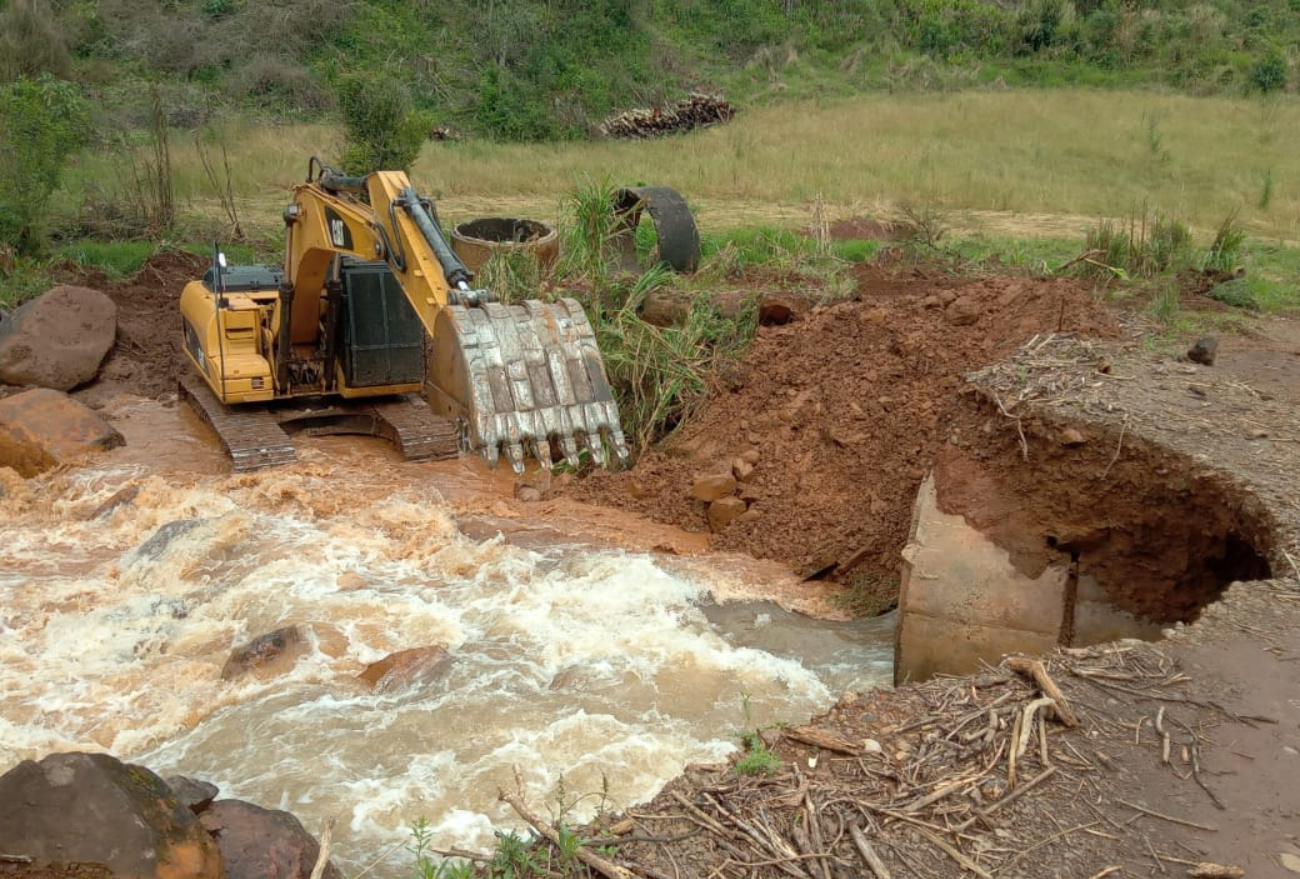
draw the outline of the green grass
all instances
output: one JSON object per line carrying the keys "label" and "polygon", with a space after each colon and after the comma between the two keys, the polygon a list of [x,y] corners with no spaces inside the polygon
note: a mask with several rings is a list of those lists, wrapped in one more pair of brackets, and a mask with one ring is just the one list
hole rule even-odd
{"label": "green grass", "polygon": [[947,243],[946,250],[969,262],[1041,275],[1049,274],[1080,254],[1084,246],[1083,241],[1064,238],[1047,237],[1039,238],[1019,238],[1002,235],[977,234],[955,237]]}
{"label": "green grass", "polygon": [[145,241],[107,241],[84,240],[58,246],[54,251],[55,255],[81,266],[101,268],[110,279],[118,279],[137,272],[158,249],[156,243]]}
{"label": "green grass", "polygon": [[1242,264],[1246,271],[1250,295],[1258,307],[1266,313],[1293,313],[1300,310],[1300,247],[1265,242],[1247,241],[1243,248]]}
{"label": "green grass", "polygon": [[[512,145],[471,140],[427,144],[411,173],[418,189],[443,199],[443,216],[489,208],[544,220],[555,218],[561,197],[584,179],[672,186],[689,198],[705,233],[768,225],[806,224],[820,195],[830,219],[878,212],[906,202],[960,212],[977,230],[1016,237],[1060,236],[1063,226],[1076,233],[1102,217],[1123,218],[1154,204],[1179,217],[1196,234],[1208,234],[1234,209],[1245,232],[1271,239],[1300,239],[1300,187],[1300,156],[1287,133],[1300,129],[1300,99],[1286,95],[1269,98],[1201,98],[1146,92],[1068,88],[1057,90],[970,90],[930,94],[867,93],[844,98],[791,101],[745,109],[728,125],[655,141]],[[336,159],[342,143],[339,129],[324,125],[255,126],[238,122],[209,135],[227,146],[236,202],[249,233],[279,235],[279,218],[292,184],[301,180],[310,154]],[[67,214],[79,211],[90,188],[109,204],[129,197],[129,166],[119,154],[103,150],[80,155],[57,202]],[[219,216],[216,191],[203,170],[193,139],[177,132],[171,139],[182,223],[192,226]],[[1151,153],[1152,120],[1156,120],[1161,155]]]}
{"label": "green grass", "polygon": [[749,749],[747,754],[733,765],[732,770],[738,775],[755,775],[767,777],[774,776],[781,768],[783,764],[779,757],[773,752],[767,749],[755,733],[747,743]]}
{"label": "green grass", "polygon": [[883,246],[880,241],[856,239],[852,240],[835,241],[831,243],[831,254],[836,258],[851,263],[861,263],[873,261],[878,255]]}
{"label": "green grass", "polygon": [[48,290],[53,284],[47,264],[25,261],[19,263],[15,270],[7,274],[0,273],[0,309],[11,310],[26,301]]}

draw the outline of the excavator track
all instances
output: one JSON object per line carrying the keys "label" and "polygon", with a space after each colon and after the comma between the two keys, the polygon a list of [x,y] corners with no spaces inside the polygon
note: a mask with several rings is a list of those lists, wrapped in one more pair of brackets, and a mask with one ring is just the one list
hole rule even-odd
{"label": "excavator track", "polygon": [[262,408],[233,408],[224,406],[203,380],[191,375],[183,375],[179,380],[180,392],[189,400],[199,415],[212,426],[229,455],[235,472],[248,472],[294,462],[297,455],[290,439],[271,413]]}
{"label": "excavator track", "polygon": [[385,438],[401,451],[406,459],[414,461],[447,459],[457,457],[460,451],[459,429],[452,420],[434,415],[424,401],[398,400],[374,404],[375,434]]}

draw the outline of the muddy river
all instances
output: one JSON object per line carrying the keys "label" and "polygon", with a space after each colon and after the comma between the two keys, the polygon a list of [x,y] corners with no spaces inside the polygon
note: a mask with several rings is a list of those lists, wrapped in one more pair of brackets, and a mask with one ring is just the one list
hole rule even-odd
{"label": "muddy river", "polygon": [[[253,475],[230,475],[212,439],[186,409],[121,398],[110,407],[129,444],[82,467],[27,482],[9,478],[0,493],[0,771],[55,750],[97,750],[170,773],[212,780],[224,795],[294,812],[315,833],[335,817],[334,859],[350,874],[390,851],[384,873],[397,874],[413,819],[427,818],[439,846],[492,847],[494,830],[520,826],[496,795],[520,771],[532,803],[554,807],[562,794],[571,822],[647,799],[689,762],[720,760],[735,749],[741,728],[807,720],[844,692],[889,684],[893,619],[840,623],[815,622],[753,598],[790,589],[783,572],[730,557],[648,551],[652,546],[699,547],[700,539],[608,511],[516,503],[509,471],[490,471],[477,459],[409,465],[376,440],[352,438],[304,439],[300,465]],[[274,673],[221,677],[232,647],[284,626],[298,626],[307,648],[295,663]],[[396,650],[443,646],[451,656],[442,673],[375,690],[357,676]]]}

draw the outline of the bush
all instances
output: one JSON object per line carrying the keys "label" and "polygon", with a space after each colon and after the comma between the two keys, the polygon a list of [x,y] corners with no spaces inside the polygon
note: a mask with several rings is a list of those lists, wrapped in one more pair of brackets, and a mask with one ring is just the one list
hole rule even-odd
{"label": "bush", "polygon": [[0,87],[0,242],[10,244],[25,254],[38,251],[43,243],[41,227],[51,197],[57,187],[68,157],[84,143],[89,133],[87,105],[75,85],[43,74],[35,79],[22,78]]}
{"label": "bush", "polygon": [[342,81],[339,95],[347,141],[342,163],[345,170],[354,174],[364,174],[377,170],[408,170],[418,156],[432,124],[426,116],[414,109],[408,89],[396,79],[381,73],[377,75],[353,74]]}
{"label": "bush", "polygon": [[474,113],[474,121],[480,129],[495,139],[513,142],[543,141],[557,137],[560,133],[554,119],[547,111],[547,97],[538,85],[514,74],[507,68],[491,65],[480,76]]}
{"label": "bush", "polygon": [[1273,49],[1266,55],[1258,60],[1251,66],[1248,76],[1251,86],[1263,93],[1268,93],[1281,90],[1287,85],[1289,71],[1286,57],[1278,49]]}
{"label": "bush", "polygon": [[1085,264],[1113,274],[1121,274],[1130,278],[1147,278],[1188,267],[1192,262],[1190,231],[1182,223],[1158,211],[1150,218],[1144,209],[1143,215],[1130,217],[1127,225],[1104,219],[1087,233],[1087,250],[1099,252],[1097,258]]}
{"label": "bush", "polygon": [[0,79],[9,80],[23,76],[34,76],[44,73],[65,76],[71,71],[71,59],[65,34],[55,23],[54,14],[47,0],[13,0],[0,14]]}

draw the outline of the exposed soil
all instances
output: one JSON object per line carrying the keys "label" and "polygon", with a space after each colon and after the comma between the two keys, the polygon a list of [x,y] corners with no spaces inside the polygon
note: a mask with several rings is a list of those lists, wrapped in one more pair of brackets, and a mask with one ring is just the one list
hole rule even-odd
{"label": "exposed soil", "polygon": [[[1216,366],[1199,366],[1139,341],[1143,327],[1115,319],[1079,282],[1015,277],[952,278],[941,272],[862,267],[856,300],[813,310],[791,325],[763,329],[753,350],[695,424],[626,474],[597,474],[568,489],[574,496],[706,532],[705,508],[690,494],[693,475],[727,467],[744,451],[758,451],[758,468],[740,490],[760,516],[711,536],[712,546],[782,561],[806,573],[893,575],[919,480],[932,466],[947,488],[948,507],[984,529],[1028,571],[1068,555],[1103,581],[1115,604],[1172,626],[1170,640],[1061,653],[1046,667],[1081,721],[1074,727],[1025,717],[1040,688],[1006,668],[889,691],[847,697],[805,726],[763,731],[767,747],[782,761],[772,775],[740,775],[729,765],[690,767],[653,802],[627,812],[615,858],[644,876],[842,877],[872,875],[850,831],[857,826],[893,876],[1183,876],[1201,860],[1237,865],[1253,878],[1300,873],[1300,689],[1294,633],[1300,626],[1300,510],[1293,484],[1300,461],[1300,323],[1271,319],[1253,335],[1221,338]],[[176,296],[206,261],[176,253],[153,260],[140,277],[112,284],[80,273],[67,279],[106,291],[119,304],[119,345],[83,399],[124,391],[166,398],[175,378]]]}
{"label": "exposed soil", "polygon": [[1019,415],[1014,429],[993,398],[970,399],[954,419],[949,440],[939,451],[934,471],[937,493],[945,513],[959,514],[1009,552],[1011,560],[1025,575],[1037,578],[1049,564],[1074,568],[1078,575],[1093,577],[1106,593],[1110,603],[1144,621],[1159,623],[1191,622],[1234,581],[1267,579],[1272,573],[1267,559],[1276,525],[1260,503],[1250,501],[1240,485],[1197,460],[1134,435],[1123,439],[1111,426],[1079,429],[1077,420],[1059,420],[1050,413]]}
{"label": "exposed soil", "polygon": [[1273,318],[1248,336],[1222,337],[1215,366],[1190,364],[1174,350],[1151,349],[1129,319],[1123,338],[1099,343],[1049,335],[969,377],[943,425],[935,478],[948,484],[951,512],[961,512],[1032,570],[1065,553],[1099,578],[1116,604],[1171,626],[1164,641],[1060,651],[1046,669],[1078,716],[1078,726],[1031,720],[1030,707],[1043,691],[1004,664],[985,673],[846,698],[807,725],[764,731],[765,747],[781,760],[770,775],[741,773],[742,762],[690,768],[651,803],[627,811],[624,824],[610,824],[631,841],[619,854],[644,875],[673,876],[678,869],[728,876],[877,876],[850,830],[856,826],[889,875],[935,877],[964,875],[1096,879],[1102,876],[1294,876],[1300,869],[1300,699],[1295,632],[1300,625],[1300,508],[1293,481],[1300,464],[1300,322]]}
{"label": "exposed soil", "polygon": [[[1103,875],[1284,877],[1300,870],[1296,832],[1300,793],[1295,790],[1300,687],[1283,662],[1296,656],[1287,632],[1300,609],[1300,591],[1274,581],[1233,588],[1237,610],[1214,615],[1190,632],[1161,645],[1135,643],[1061,653],[1045,665],[1079,725],[1033,715],[1040,690],[1028,677],[1001,666],[978,675],[849,697],[809,724],[765,731],[766,748],[779,759],[770,773],[737,771],[738,763],[690,767],[654,800],[606,824],[630,840],[619,848],[620,861],[649,876],[695,875],[840,877],[874,875],[851,830],[856,830],[892,876],[951,877],[966,875],[1083,879]],[[1204,862],[1246,871],[1191,873]]]}
{"label": "exposed soil", "polygon": [[853,300],[815,309],[791,325],[763,328],[741,366],[727,374],[728,386],[711,400],[706,411],[661,450],[647,454],[627,473],[595,473],[572,488],[576,498],[632,510],[692,531],[708,531],[706,506],[691,494],[695,475],[731,469],[732,461],[749,450],[758,454],[757,468],[740,492],[758,516],[753,522],[736,522],[712,537],[711,546],[784,562],[802,573],[832,572],[836,578],[895,587],[900,552],[907,534],[914,494],[947,435],[964,373],[999,360],[1036,335],[1066,332],[1095,337],[1118,337],[1120,327],[1084,284],[1071,280],[999,276],[971,279],[922,270],[896,272],[864,265],[856,271],[857,293]]}
{"label": "exposed soil", "polygon": [[102,365],[95,383],[78,391],[75,395],[91,407],[120,393],[129,393],[152,398],[165,398],[176,393],[176,379],[181,362],[179,350],[180,322],[178,302],[181,290],[188,281],[199,278],[211,263],[208,258],[181,251],[164,251],[150,258],[140,271],[125,279],[110,282],[101,271],[66,265],[57,271],[66,281],[99,290],[109,296],[118,307],[116,344]]}

